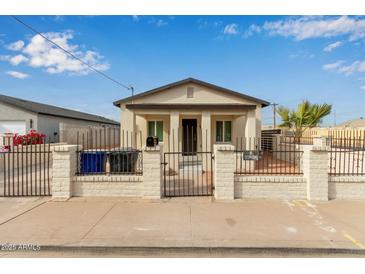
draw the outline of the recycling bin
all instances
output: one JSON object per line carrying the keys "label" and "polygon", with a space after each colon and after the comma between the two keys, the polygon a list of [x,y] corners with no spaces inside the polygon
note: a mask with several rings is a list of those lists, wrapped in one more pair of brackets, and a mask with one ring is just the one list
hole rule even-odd
{"label": "recycling bin", "polygon": [[80,153],[80,172],[83,173],[101,173],[105,172],[106,155],[106,151],[84,151]]}

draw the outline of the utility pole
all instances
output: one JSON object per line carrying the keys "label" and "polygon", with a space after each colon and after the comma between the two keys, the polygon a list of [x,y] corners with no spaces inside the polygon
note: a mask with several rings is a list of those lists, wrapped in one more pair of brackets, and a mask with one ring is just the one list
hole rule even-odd
{"label": "utility pole", "polygon": [[132,96],[131,101],[133,105],[134,93],[134,88],[131,84],[128,88],[130,91],[131,89],[131,98]]}
{"label": "utility pole", "polygon": [[271,104],[273,107],[273,128],[276,129],[276,106],[279,104],[275,103],[271,103]]}

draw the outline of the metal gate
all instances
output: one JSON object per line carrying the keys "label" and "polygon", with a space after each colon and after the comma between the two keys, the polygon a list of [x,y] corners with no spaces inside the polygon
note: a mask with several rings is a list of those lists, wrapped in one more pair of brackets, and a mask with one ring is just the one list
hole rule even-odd
{"label": "metal gate", "polygon": [[213,193],[213,157],[212,152],[197,152],[192,155],[187,155],[183,152],[164,152],[163,173],[163,178],[164,196],[167,197],[201,196],[211,196]]}
{"label": "metal gate", "polygon": [[[164,152],[163,167],[163,196],[168,197],[205,196],[209,196],[213,195],[213,161],[214,159],[213,154],[206,145],[205,151],[198,151],[197,147],[202,147],[201,145],[201,141],[197,142],[195,134],[197,129],[190,127],[181,132],[175,139],[173,134],[170,140],[167,152]],[[180,141],[179,135],[184,139]],[[178,151],[174,151],[175,146]],[[177,139],[177,143],[173,142]],[[197,146],[194,142],[200,145]]]}
{"label": "metal gate", "polygon": [[0,146],[0,196],[7,197],[34,196],[47,196],[51,195],[51,191],[50,187],[51,177],[52,158],[50,144],[44,137],[32,137],[25,137],[21,140],[17,140],[12,138],[4,137]]}

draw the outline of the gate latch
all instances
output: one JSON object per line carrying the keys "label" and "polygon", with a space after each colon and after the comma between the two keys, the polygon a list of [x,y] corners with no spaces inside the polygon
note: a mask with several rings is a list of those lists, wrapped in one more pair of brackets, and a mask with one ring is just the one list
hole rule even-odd
{"label": "gate latch", "polygon": [[165,162],[161,162],[161,165],[165,165],[165,166],[169,163]]}

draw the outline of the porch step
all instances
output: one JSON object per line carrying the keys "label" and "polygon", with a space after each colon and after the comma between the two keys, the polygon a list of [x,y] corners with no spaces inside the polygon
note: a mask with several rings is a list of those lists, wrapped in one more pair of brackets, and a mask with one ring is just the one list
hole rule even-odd
{"label": "porch step", "polygon": [[202,161],[200,158],[199,160],[197,156],[184,156],[183,158],[179,160],[179,167],[195,166],[202,165]]}
{"label": "porch step", "polygon": [[180,171],[187,172],[192,172],[201,171],[203,167],[202,166],[202,160],[199,159],[195,156],[185,156],[184,159],[179,161],[179,167]]}

